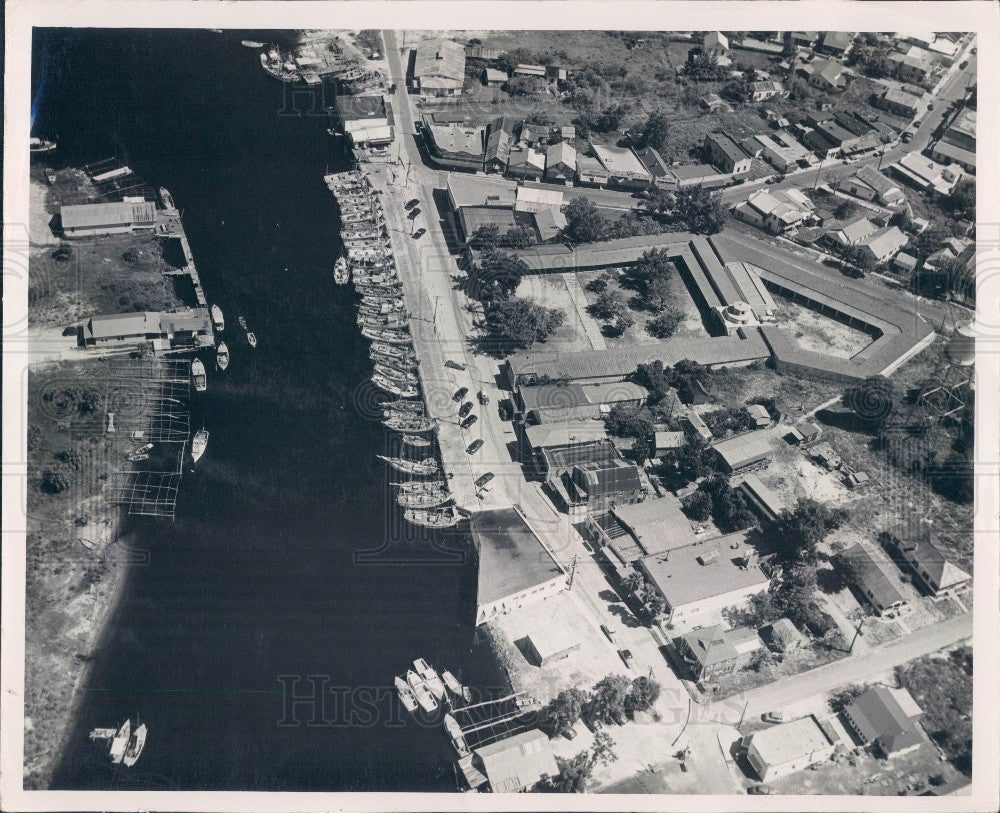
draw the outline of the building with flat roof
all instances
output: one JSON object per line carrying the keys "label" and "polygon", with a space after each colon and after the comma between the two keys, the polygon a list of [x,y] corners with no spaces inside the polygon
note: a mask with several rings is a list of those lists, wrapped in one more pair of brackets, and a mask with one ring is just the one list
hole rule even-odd
{"label": "building with flat roof", "polygon": [[764,648],[756,630],[743,628],[731,629],[723,629],[721,625],[718,624],[700,628],[674,639],[675,650],[696,681],[707,682],[723,675],[730,674],[745,667],[755,652]]}
{"label": "building with flat roof", "polygon": [[931,159],[943,164],[956,163],[969,173],[976,173],[976,110],[969,108],[964,108],[955,117],[942,136],[931,148]]}
{"label": "building with flat roof", "polygon": [[544,475],[548,473],[544,456],[546,452],[589,444],[594,441],[602,441],[608,438],[604,423],[599,420],[581,419],[547,423],[522,425],[520,431],[523,435],[525,444],[531,455],[535,457],[538,471]]}
{"label": "building with flat roof", "polygon": [[867,745],[872,745],[888,759],[917,749],[925,740],[916,721],[923,712],[905,689],[891,689],[881,684],[869,689],[846,706],[843,715],[850,728]]}
{"label": "building with flat roof", "polygon": [[580,650],[580,642],[569,628],[558,625],[548,624],[535,629],[528,634],[526,644],[529,656],[536,666],[543,666],[569,657],[572,653]]}
{"label": "building with flat roof", "polygon": [[459,173],[448,173],[446,185],[450,204],[453,210],[457,212],[460,208],[470,206],[502,208],[513,209],[516,202],[517,183],[513,181],[491,176],[470,175]]}
{"label": "building with flat roof", "polygon": [[762,781],[774,780],[806,768],[811,765],[824,761],[832,755],[839,739],[829,724],[823,725],[814,715],[773,726],[752,734],[747,745],[747,760]]}
{"label": "building with flat roof", "polygon": [[671,494],[663,497],[648,499],[638,503],[616,506],[611,512],[621,529],[625,532],[640,554],[636,558],[643,556],[661,554],[696,543],[699,539],[694,533],[691,523],[682,510],[680,501]]}
{"label": "building with flat roof", "polygon": [[847,568],[849,577],[859,592],[879,615],[902,608],[906,603],[906,598],[900,589],[901,583],[899,576],[889,565],[873,555],[864,545],[857,543],[842,551],[839,555],[841,561]]}
{"label": "building with flat roof", "polygon": [[468,206],[458,209],[458,222],[463,240],[470,240],[477,230],[484,226],[497,226],[502,234],[519,226],[513,209],[484,206]]}
{"label": "building with flat roof", "polygon": [[721,171],[736,176],[748,173],[751,167],[752,159],[730,136],[723,132],[716,132],[705,135],[704,148],[711,163]]}
{"label": "building with flat roof", "polygon": [[417,45],[413,62],[411,86],[415,92],[424,96],[448,96],[461,94],[464,85],[466,56],[464,46],[452,40],[440,38],[423,41]]}
{"label": "building with flat roof", "polygon": [[593,144],[592,148],[594,153],[608,174],[609,178],[609,183],[627,187],[645,187],[652,183],[652,176],[638,156],[631,149],[605,145]]}
{"label": "building with flat roof", "polygon": [[909,525],[900,524],[882,533],[885,539],[904,559],[920,583],[935,597],[949,593],[971,581],[971,576],[951,561],[937,537],[925,523]]}
{"label": "building with flat roof", "polygon": [[547,423],[588,418],[597,419],[607,414],[614,405],[641,406],[648,398],[649,393],[647,389],[629,380],[607,384],[602,383],[584,384],[571,383],[532,386],[519,389],[514,395],[515,405],[530,422]]}
{"label": "building with flat roof", "polygon": [[473,766],[481,771],[487,778],[492,793],[516,793],[531,789],[544,777],[557,777],[560,771],[552,752],[548,736],[538,729],[533,729],[502,739],[473,750]]}
{"label": "building with flat roof", "polygon": [[476,514],[472,523],[472,535],[479,559],[476,624],[481,624],[498,615],[507,613],[560,592],[567,587],[567,576],[516,509],[499,509]]}
{"label": "building with flat roof", "polygon": [[753,551],[747,546],[745,533],[739,532],[696,544],[674,549],[665,554],[653,554],[638,560],[637,564],[649,583],[662,594],[666,602],[665,614],[670,622],[675,624],[732,606],[744,606],[750,597],[766,590],[770,580],[757,563]]}
{"label": "building with flat roof", "polygon": [[695,187],[714,188],[728,184],[732,179],[731,174],[719,172],[712,164],[700,163],[689,164],[671,165],[667,174],[660,185],[670,189],[682,189]]}
{"label": "building with flat roof", "polygon": [[207,309],[199,307],[166,312],[138,312],[89,317],[77,326],[78,341],[82,346],[95,348],[124,347],[147,344],[156,352],[167,352],[175,350],[187,350],[214,346],[214,337],[210,315]]}
{"label": "building with flat roof", "polygon": [[61,231],[66,238],[77,238],[154,230],[156,226],[156,217],[155,204],[147,201],[141,202],[114,202],[61,205],[60,210]]}

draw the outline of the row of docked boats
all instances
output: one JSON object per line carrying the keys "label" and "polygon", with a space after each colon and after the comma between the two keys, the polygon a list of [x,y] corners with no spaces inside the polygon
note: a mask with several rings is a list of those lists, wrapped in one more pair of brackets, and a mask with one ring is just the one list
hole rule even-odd
{"label": "row of docked boats", "polygon": [[447,669],[440,675],[421,657],[413,662],[413,668],[407,670],[406,676],[395,676],[395,687],[401,702],[410,713],[415,714],[419,708],[429,714],[438,710],[443,702],[468,701],[472,698],[469,688],[464,686]]}
{"label": "row of docked boats", "polygon": [[340,210],[345,256],[336,261],[333,277],[338,284],[352,283],[361,300],[358,307],[357,322],[363,336],[371,341],[370,356],[373,363],[372,382],[381,390],[396,398],[382,404],[383,422],[386,427],[401,434],[402,447],[415,457],[379,455],[391,468],[412,478],[434,478],[398,483],[397,501],[407,521],[418,526],[437,528],[452,527],[463,518],[454,506],[450,506],[451,497],[434,451],[437,422],[427,414],[424,402],[420,398],[419,362],[410,331],[411,321],[386,228],[386,221],[379,196],[366,175],[359,170],[325,175],[324,181],[336,199]]}

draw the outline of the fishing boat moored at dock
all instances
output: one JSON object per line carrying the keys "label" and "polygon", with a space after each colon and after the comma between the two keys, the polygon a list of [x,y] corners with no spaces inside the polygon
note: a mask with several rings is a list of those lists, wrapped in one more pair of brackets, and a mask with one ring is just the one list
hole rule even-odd
{"label": "fishing boat moored at dock", "polygon": [[221,341],[218,346],[217,351],[217,364],[220,370],[225,370],[229,366],[230,358],[228,347],[224,341]]}
{"label": "fishing boat moored at dock", "polygon": [[203,362],[197,357],[193,359],[191,366],[191,378],[194,389],[198,392],[204,392],[207,388],[207,378],[205,368]]}
{"label": "fishing boat moored at dock", "polygon": [[425,476],[433,476],[439,474],[439,468],[435,459],[431,457],[426,458],[420,461],[412,461],[407,459],[377,455],[381,459],[386,462],[395,469],[403,473]]}
{"label": "fishing boat moored at dock", "polygon": [[201,458],[206,450],[209,437],[208,431],[204,427],[196,432],[192,440],[191,451],[192,457],[195,463]]}
{"label": "fishing boat moored at dock", "polygon": [[416,525],[433,528],[442,528],[451,527],[459,523],[463,517],[453,508],[412,508],[404,511],[404,518],[409,522]]}
{"label": "fishing boat moored at dock", "polygon": [[341,257],[336,260],[334,271],[334,278],[337,285],[345,285],[350,281],[351,275],[351,270],[345,257]]}
{"label": "fishing boat moored at dock", "polygon": [[225,325],[223,313],[221,309],[217,304],[213,304],[210,309],[213,325],[217,331],[223,332],[225,329]]}
{"label": "fishing boat moored at dock", "polygon": [[414,661],[414,669],[423,681],[425,686],[439,699],[444,699],[446,692],[445,687],[437,673],[424,659],[420,658]]}
{"label": "fishing boat moored at dock", "polygon": [[412,670],[408,670],[407,675],[407,684],[415,696],[421,708],[428,713],[432,713],[439,708],[439,704],[436,698],[427,687],[422,679]]}
{"label": "fishing boat moored at dock", "polygon": [[403,705],[411,714],[416,712],[418,708],[418,701],[416,695],[403,678],[397,675],[394,682],[396,690]]}
{"label": "fishing boat moored at dock", "polygon": [[435,420],[429,417],[398,413],[392,414],[382,422],[387,427],[394,430],[410,434],[434,431],[437,425]]}

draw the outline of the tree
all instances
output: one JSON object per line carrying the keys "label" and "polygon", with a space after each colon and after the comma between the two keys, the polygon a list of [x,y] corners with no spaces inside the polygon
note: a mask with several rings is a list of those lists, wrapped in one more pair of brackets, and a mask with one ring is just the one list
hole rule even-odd
{"label": "tree", "polygon": [[617,756],[613,750],[613,741],[607,731],[598,730],[594,736],[590,752],[591,765],[599,763],[606,766],[617,760]]}
{"label": "tree", "polygon": [[614,336],[620,336],[635,324],[635,319],[626,307],[617,311],[614,316],[608,327],[608,332]]}
{"label": "tree", "polygon": [[627,307],[622,295],[617,289],[608,289],[601,293],[597,300],[589,307],[590,312],[596,317],[607,320],[615,317],[622,309]]}
{"label": "tree", "polygon": [[788,86],[789,96],[790,101],[797,102],[805,102],[809,100],[813,94],[812,90],[807,83],[800,79],[792,79]]}
{"label": "tree", "polygon": [[604,240],[609,228],[606,217],[598,210],[596,206],[584,197],[577,197],[570,201],[566,208],[565,213],[567,224],[563,232],[569,240],[575,243],[586,243]]}
{"label": "tree", "polygon": [[726,214],[719,200],[711,195],[703,187],[692,187],[680,190],[677,194],[677,209],[683,221],[691,232],[709,234],[714,234],[721,231],[726,218]]}
{"label": "tree", "polygon": [[901,230],[906,231],[910,229],[912,225],[912,220],[908,211],[904,208],[897,211],[892,214],[888,222],[888,225],[895,226]]}
{"label": "tree", "polygon": [[485,224],[478,227],[469,238],[468,243],[471,248],[478,250],[484,250],[495,249],[500,246],[501,235],[499,226],[495,224]]}
{"label": "tree", "polygon": [[836,219],[843,219],[849,216],[853,209],[853,207],[851,203],[847,201],[843,201],[837,205],[833,213]]}
{"label": "tree", "polygon": [[662,111],[653,111],[648,116],[639,135],[637,147],[650,147],[656,150],[661,151],[667,148],[670,130],[670,121]]}
{"label": "tree", "polygon": [[683,320],[684,316],[682,312],[675,308],[669,308],[661,313],[655,318],[647,323],[647,331],[656,338],[665,339],[673,336],[680,324]]}
{"label": "tree", "polygon": [[559,768],[559,774],[555,777],[548,777],[541,785],[540,789],[554,792],[571,793],[584,793],[593,771],[594,764],[587,751],[583,751],[568,760],[557,756],[556,761]]}
{"label": "tree", "polygon": [[678,473],[685,481],[690,482],[695,480],[711,471],[706,461],[707,444],[699,435],[691,434],[684,446],[674,450],[674,460]]}
{"label": "tree", "polygon": [[646,290],[655,280],[668,279],[672,276],[674,269],[672,260],[665,249],[650,249],[643,253],[636,262],[629,267],[626,273],[626,280],[628,285],[637,289],[645,294]]}
{"label": "tree", "polygon": [[947,209],[956,217],[972,219],[975,213],[976,201],[976,188],[975,179],[970,177],[964,177],[954,188],[945,201]]}
{"label": "tree", "polygon": [[626,698],[626,709],[630,717],[637,712],[646,711],[654,705],[660,694],[661,686],[656,680],[645,676],[640,676],[633,679],[629,693]]}
{"label": "tree", "polygon": [[838,528],[846,520],[846,511],[841,508],[831,508],[810,498],[806,498],[799,501],[793,510],[783,512],[778,518],[769,536],[772,546],[779,560],[786,563],[803,562],[815,562],[817,545],[824,540],[829,533]]}
{"label": "tree", "polygon": [[480,259],[473,273],[471,281],[472,294],[486,305],[501,300],[510,298],[528,271],[527,265],[515,255],[497,250],[489,250]]}
{"label": "tree", "polygon": [[583,710],[583,718],[592,723],[614,724],[623,725],[626,719],[626,699],[631,687],[630,681],[622,675],[608,675],[596,683],[590,697]]}
{"label": "tree", "polygon": [[645,287],[643,295],[643,304],[650,310],[659,313],[663,311],[672,299],[672,293],[669,279],[663,275],[653,277]]}
{"label": "tree", "polygon": [[43,470],[41,481],[41,489],[47,493],[52,494],[57,494],[63,492],[68,488],[69,484],[66,476],[61,472],[50,469]]}
{"label": "tree", "polygon": [[676,207],[676,197],[674,193],[668,190],[655,186],[649,190],[644,206],[648,210],[656,214],[663,214],[672,213]]}
{"label": "tree", "polygon": [[699,522],[704,522],[712,515],[713,507],[712,495],[705,491],[698,490],[688,497],[683,506],[686,514],[692,519]]}
{"label": "tree", "polygon": [[618,103],[607,107],[603,109],[594,122],[594,129],[600,132],[608,132],[618,130],[622,123],[630,108],[630,105],[625,103]]}
{"label": "tree", "polygon": [[530,300],[516,297],[512,298],[493,302],[486,308],[486,318],[487,328],[491,336],[497,343],[497,349],[504,351],[510,349],[524,349],[536,342],[542,342],[564,322],[564,311],[538,305]]}
{"label": "tree", "polygon": [[666,396],[673,384],[673,375],[669,368],[664,368],[663,362],[658,360],[648,363],[640,363],[634,376],[634,381],[649,390],[652,402],[660,401]]}
{"label": "tree", "polygon": [[951,236],[949,231],[942,226],[935,224],[927,228],[917,236],[913,243],[912,252],[919,263],[923,263],[929,255],[933,253]]}
{"label": "tree", "polygon": [[859,384],[849,387],[844,393],[841,399],[844,406],[851,410],[859,417],[867,421],[880,424],[885,422],[895,409],[897,398],[893,382],[881,374],[869,377]]}
{"label": "tree", "polygon": [[616,404],[609,412],[605,422],[608,433],[614,436],[622,437],[647,438],[651,436],[655,430],[652,418],[648,411],[637,407],[625,404]]}
{"label": "tree", "polygon": [[520,225],[508,229],[501,239],[501,245],[505,247],[514,248],[524,248],[532,245],[535,241],[535,236],[533,231],[526,226]]}
{"label": "tree", "polygon": [[544,707],[540,714],[539,727],[551,737],[559,736],[571,729],[581,716],[583,708],[588,698],[587,693],[580,689],[574,687],[563,690]]}

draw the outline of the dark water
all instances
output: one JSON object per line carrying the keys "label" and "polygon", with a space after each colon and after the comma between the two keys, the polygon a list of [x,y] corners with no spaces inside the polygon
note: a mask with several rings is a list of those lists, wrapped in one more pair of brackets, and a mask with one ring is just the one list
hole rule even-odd
{"label": "dark water", "polygon": [[[347,165],[321,116],[287,115],[286,88],[261,71],[256,53],[239,45],[240,38],[271,39],[265,33],[91,31],[36,33],[36,61],[48,44],[44,98],[37,100],[36,134],[59,135],[59,162],[76,165],[114,155],[125,160],[155,187],[167,186],[180,208],[205,290],[225,311],[232,364],[225,374],[210,372],[209,392],[194,397],[193,423],[210,429],[209,451],[182,482],[176,521],[131,522],[128,539],[150,559],[131,567],[121,603],[99,652],[74,735],[54,784],[60,788],[362,790],[449,790],[455,788],[451,751],[440,728],[415,724],[400,710],[391,690],[392,677],[420,656],[477,687],[500,685],[495,661],[473,643],[475,565],[462,534],[439,537],[405,528],[391,499],[388,472],[374,456],[398,442],[358,406],[370,402],[368,350],[354,323],[354,296],[331,281],[338,246],[336,214],[321,175]],[[104,750],[86,739],[92,726],[116,726],[127,717],[147,723],[151,736],[135,769],[111,769]],[[248,347],[235,321],[242,312],[261,342],[256,352]],[[291,705],[292,691],[315,699]]]}

